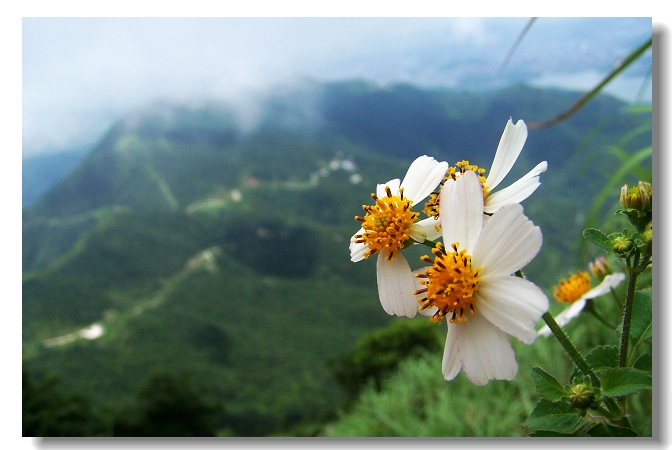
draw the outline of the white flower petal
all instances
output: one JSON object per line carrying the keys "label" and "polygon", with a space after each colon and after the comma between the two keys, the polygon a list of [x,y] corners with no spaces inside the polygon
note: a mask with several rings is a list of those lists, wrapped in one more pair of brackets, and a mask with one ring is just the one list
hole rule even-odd
{"label": "white flower petal", "polygon": [[387,259],[388,253],[384,250],[377,258],[377,281],[380,301],[383,308],[387,314],[410,317],[414,317],[417,312],[417,301],[413,293],[415,289],[415,280],[412,274],[410,267],[401,252],[396,252],[392,260]]}
{"label": "white flower petal", "polygon": [[485,280],[481,280],[475,295],[477,297],[476,314],[481,314],[490,322],[501,330],[527,344],[533,343],[537,336],[536,325],[542,314],[548,310],[549,304],[548,299],[541,289],[531,282],[527,280],[513,276],[504,277]]}
{"label": "white flower petal", "polygon": [[528,133],[524,121],[519,120],[514,127],[511,119],[509,119],[501,138],[490,170],[486,180],[486,185],[492,190],[502,181],[509,172],[519,155],[525,143]]}
{"label": "white flower petal", "polygon": [[350,254],[352,262],[358,262],[365,259],[364,254],[368,249],[368,246],[362,243],[353,243],[350,247]]}
{"label": "white flower petal", "polygon": [[540,163],[532,170],[511,185],[505,188],[491,194],[486,198],[486,202],[484,210],[487,213],[493,213],[505,205],[512,203],[520,203],[531,195],[540,185],[539,177],[541,173],[547,171],[547,162],[545,161]]}
{"label": "white flower petal", "polygon": [[601,296],[610,292],[612,288],[617,287],[627,276],[623,273],[616,273],[607,275],[599,285],[593,288],[584,294],[581,298],[584,299],[593,299],[597,297]]}
{"label": "white flower petal", "polygon": [[523,207],[518,204],[512,204],[504,207],[491,216],[480,235],[473,249],[472,256],[472,267],[482,269],[481,277],[509,275],[522,268],[534,258],[541,248],[542,240],[541,230],[532,223],[523,213]]}
{"label": "white flower petal", "polygon": [[[586,299],[582,298],[572,303],[568,308],[567,308],[554,317],[555,320],[561,327],[565,325],[573,318],[579,315],[581,311],[582,311],[586,304]],[[548,326],[544,325],[537,333],[538,335],[545,336],[550,336],[552,332]]]}
{"label": "white flower petal", "polygon": [[481,184],[474,172],[468,171],[454,180],[449,180],[444,183],[439,198],[440,219],[444,245],[448,248],[453,243],[458,242],[461,249],[466,249],[470,253],[481,231],[483,220],[483,193]]}
{"label": "white flower petal", "polygon": [[349,248],[350,252],[351,259],[353,262],[357,262],[363,260],[364,258],[363,254],[368,250],[368,246],[363,243],[355,243],[354,241],[356,235],[363,235],[365,231],[362,227],[360,230],[351,237]]}
{"label": "white flower petal", "polygon": [[387,196],[386,187],[389,187],[393,196],[399,194],[400,180],[398,179],[393,179],[384,184],[377,184],[376,195],[379,199]]}
{"label": "white flower petal", "polygon": [[456,325],[448,323],[448,329],[442,364],[442,370],[444,377],[444,379],[449,381],[455,378],[462,368],[462,363],[457,345],[457,334]]}
{"label": "white flower petal", "polygon": [[427,238],[427,233],[424,226],[418,222],[411,225],[408,231],[408,236],[416,242],[420,243],[424,242]]}
{"label": "white flower petal", "polygon": [[517,375],[517,361],[512,347],[507,335],[478,314],[474,317],[469,317],[466,322],[451,324],[449,332],[456,331],[456,344],[465,374],[475,385],[485,385],[490,379],[511,380]]}
{"label": "white flower petal", "polygon": [[419,221],[413,225],[419,227],[424,231],[427,240],[434,241],[441,237],[440,221],[437,218],[431,217]]}
{"label": "white flower petal", "polygon": [[409,168],[401,184],[404,189],[404,196],[412,201],[414,205],[425,198],[435,189],[446,174],[448,167],[447,162],[437,162],[434,158],[427,156],[421,156],[414,161]]}

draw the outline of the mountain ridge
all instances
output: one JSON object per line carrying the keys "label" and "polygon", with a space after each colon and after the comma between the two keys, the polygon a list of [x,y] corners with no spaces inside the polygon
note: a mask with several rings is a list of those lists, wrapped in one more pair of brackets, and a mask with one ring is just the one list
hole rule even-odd
{"label": "mountain ridge", "polygon": [[[291,94],[269,99],[269,107],[256,129],[243,132],[228,107],[189,108],[177,105],[173,111],[136,113],[115,125],[75,171],[23,214],[23,355],[40,378],[53,371],[63,374],[65,385],[114,403],[130,397],[137,383],[158,366],[192,372],[197,382],[229,405],[237,435],[269,434],[288,422],[306,420],[333,410],[342,393],[327,371],[326,360],[351,347],[359,335],[391,321],[378,304],[374,261],[350,262],[347,245],[359,225],[352,217],[361,213],[377,183],[403,177],[411,160],[424,153],[453,163],[465,158],[488,169],[507,118],[525,118],[529,110],[541,115],[571,102],[572,93],[540,95],[538,90],[518,86],[477,100],[469,94],[440,93],[404,86],[383,89],[357,82],[317,86],[293,105]],[[549,171],[541,175],[542,186],[525,204],[526,214],[545,230],[544,248],[525,272],[541,286],[551,288],[555,275],[574,268],[572,244],[581,233],[576,198],[590,204],[592,183],[619,162],[609,160],[606,145],[651,116],[620,112],[625,104],[609,98],[597,98],[595,105],[553,130],[533,130],[510,177],[520,176],[543,159],[549,159]],[[76,332],[95,323],[104,324],[104,333],[95,340],[79,339],[61,346],[45,347],[44,341]],[[601,164],[588,164],[584,177],[576,178],[576,166],[592,158]],[[417,264],[424,249],[408,248],[409,262]],[[309,127],[294,129],[317,110],[325,113],[308,121]],[[138,307],[157,304],[145,314],[134,314]],[[460,96],[468,101],[451,107],[449,100]],[[585,130],[594,130],[589,144],[583,144]],[[462,122],[460,110],[471,110]]]}

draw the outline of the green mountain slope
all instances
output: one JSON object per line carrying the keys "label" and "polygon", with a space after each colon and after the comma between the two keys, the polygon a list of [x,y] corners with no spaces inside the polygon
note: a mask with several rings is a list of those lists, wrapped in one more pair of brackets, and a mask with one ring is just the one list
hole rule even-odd
{"label": "green mountain slope", "polygon": [[88,152],[89,148],[80,148],[76,149],[54,153],[38,154],[22,158],[22,201],[23,207],[28,207],[35,203],[39,198],[50,190],[57,184],[70,174],[81,162]]}
{"label": "green mountain slope", "polygon": [[[382,89],[354,82],[316,86],[299,98],[278,96],[269,100],[264,117],[255,132],[241,132],[233,112],[220,104],[195,108],[167,105],[132,114],[116,124],[71,175],[23,214],[23,355],[38,379],[53,371],[61,375],[65,386],[114,405],[124,404],[156,367],[189,372],[197,384],[225,403],[227,415],[218,425],[240,435],[265,435],[300,422],[332,414],[343,396],[325,362],[351,348],[359,335],[391,322],[378,303],[374,261],[350,262],[347,242],[360,225],[353,218],[369,200],[376,183],[403,177],[411,159],[425,153],[454,163],[465,158],[488,169],[508,116],[533,121],[571,101],[571,95],[518,87],[483,95],[430,91],[404,86]],[[544,247],[526,273],[541,286],[551,288],[557,275],[574,269],[581,221],[596,194],[596,179],[619,165],[606,146],[651,116],[626,112],[621,104],[606,96],[579,116],[552,130],[533,130],[511,177],[520,176],[543,159],[550,163],[539,190],[525,204],[527,215],[544,229]],[[90,341],[81,332],[93,324],[102,326],[103,335]],[[646,144],[646,135],[628,142],[627,150]],[[576,207],[579,198],[586,198],[585,209]],[[585,143],[586,130],[592,130],[591,139]],[[409,249],[420,256],[424,249]]]}

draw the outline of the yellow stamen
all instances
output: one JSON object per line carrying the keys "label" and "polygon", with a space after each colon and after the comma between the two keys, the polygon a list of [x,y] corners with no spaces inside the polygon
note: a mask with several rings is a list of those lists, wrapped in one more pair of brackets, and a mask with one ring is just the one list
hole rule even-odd
{"label": "yellow stamen", "polygon": [[409,232],[411,227],[418,218],[419,213],[411,211],[412,202],[403,196],[403,190],[401,188],[398,196],[392,194],[390,188],[386,186],[386,197],[379,198],[374,194],[370,194],[375,201],[374,206],[362,205],[363,209],[368,213],[363,217],[356,216],[355,219],[363,222],[362,227],[365,233],[355,236],[354,243],[365,243],[370,249],[363,254],[366,259],[373,254],[380,253],[384,248],[388,252],[387,260],[392,260],[395,252],[403,248],[405,244],[410,238]]}
{"label": "yellow stamen", "polygon": [[[476,165],[470,165],[468,160],[464,160],[457,163],[456,165],[460,170],[460,174],[464,173],[467,171],[472,171],[476,173],[481,184],[483,188],[483,197],[485,201],[489,193],[489,189],[486,185],[486,177],[484,176],[486,171],[484,168],[481,168]],[[454,176],[453,179],[457,179]]]}
{"label": "yellow stamen", "polygon": [[476,298],[474,294],[478,289],[478,284],[480,280],[480,268],[474,270],[471,265],[471,256],[466,254],[466,250],[458,251],[459,243],[452,243],[452,252],[446,252],[441,243],[437,243],[437,247],[431,251],[435,256],[433,261],[427,256],[423,256],[421,260],[433,264],[423,273],[414,276],[426,279],[419,282],[426,287],[414,292],[415,296],[426,292],[426,297],[418,300],[421,310],[437,306],[438,310],[430,320],[437,322],[442,322],[445,316],[450,315],[449,321],[453,323],[464,322],[467,318],[464,313],[468,312],[475,317],[475,306]]}
{"label": "yellow stamen", "polygon": [[558,285],[556,285],[554,293],[554,298],[560,302],[572,303],[581,298],[584,294],[590,290],[590,275],[586,272],[580,271],[575,274],[570,274],[569,278],[560,281]]}
{"label": "yellow stamen", "polygon": [[472,171],[476,173],[483,189],[483,198],[486,199],[489,194],[489,189],[486,184],[485,169],[481,168],[476,165],[470,165],[468,160],[458,161],[455,167],[449,167],[444,178],[441,182],[437,191],[430,194],[429,199],[425,204],[423,211],[429,217],[439,217],[439,197],[440,189],[446,181],[450,179],[455,180],[462,174],[468,171]]}

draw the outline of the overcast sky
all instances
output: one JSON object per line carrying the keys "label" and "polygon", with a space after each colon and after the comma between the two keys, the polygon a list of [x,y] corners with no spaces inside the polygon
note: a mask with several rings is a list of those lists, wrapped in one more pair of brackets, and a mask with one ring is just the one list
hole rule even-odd
{"label": "overcast sky", "polygon": [[[225,99],[242,105],[276,86],[305,79],[322,80],[365,78],[383,85],[403,81],[420,85],[473,89],[490,88],[521,80],[536,85],[588,90],[600,81],[627,53],[651,37],[651,18],[537,18],[501,74],[499,68],[530,18],[459,19],[455,18],[160,18],[156,19],[22,18],[22,120],[24,156],[94,143],[119,116],[154,100]],[[651,51],[611,85],[608,91],[630,101],[635,100],[651,66]],[[650,82],[646,87],[644,101],[651,100]]]}

